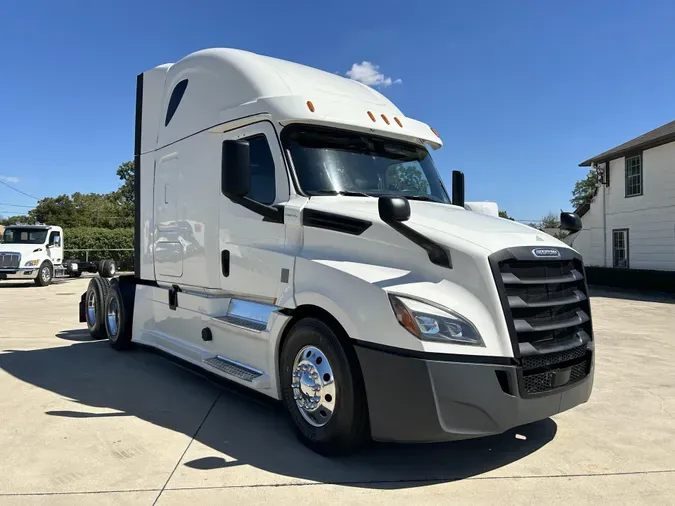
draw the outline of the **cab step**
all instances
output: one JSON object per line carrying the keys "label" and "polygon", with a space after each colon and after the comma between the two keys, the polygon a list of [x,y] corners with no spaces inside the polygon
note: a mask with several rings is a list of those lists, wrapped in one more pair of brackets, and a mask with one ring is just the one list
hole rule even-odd
{"label": "cab step", "polygon": [[222,356],[215,356],[203,360],[204,364],[228,376],[250,383],[256,388],[263,388],[268,385],[269,379],[265,373],[254,368],[240,363]]}

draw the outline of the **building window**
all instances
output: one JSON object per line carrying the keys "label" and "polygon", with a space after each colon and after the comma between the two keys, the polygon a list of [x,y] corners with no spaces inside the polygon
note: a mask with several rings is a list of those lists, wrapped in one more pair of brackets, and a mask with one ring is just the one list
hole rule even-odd
{"label": "building window", "polygon": [[613,267],[618,268],[629,268],[629,234],[628,229],[618,229],[613,231]]}
{"label": "building window", "polygon": [[638,154],[630,157],[626,157],[625,161],[626,177],[626,182],[625,180],[626,187],[625,196],[628,197],[642,195],[642,155]]}
{"label": "building window", "polygon": [[165,119],[165,127],[168,125],[176,111],[181,101],[186,90],[188,84],[188,80],[186,79],[181,81],[175,86],[173,90],[167,107],[167,111]]}
{"label": "building window", "polygon": [[275,166],[273,157],[265,135],[260,135],[247,139],[249,143],[250,169],[250,186],[248,198],[257,202],[268,205],[274,202],[276,193],[275,176]]}

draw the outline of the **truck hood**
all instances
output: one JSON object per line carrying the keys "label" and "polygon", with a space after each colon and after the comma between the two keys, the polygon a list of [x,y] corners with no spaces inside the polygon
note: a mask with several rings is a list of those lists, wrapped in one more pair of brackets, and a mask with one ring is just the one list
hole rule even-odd
{"label": "truck hood", "polygon": [[36,249],[40,249],[45,250],[45,246],[38,244],[10,244],[0,243],[0,253],[6,252],[19,253],[21,254],[22,258],[26,258],[33,253]]}
{"label": "truck hood", "polygon": [[[421,233],[449,245],[466,241],[483,248],[491,253],[510,247],[521,246],[537,246],[568,247],[568,245],[548,234],[518,222],[474,212],[452,205],[410,200],[411,215],[406,224]],[[374,215],[379,217],[376,198],[354,197],[321,197],[311,197],[310,207],[320,204],[318,208],[330,212],[345,214],[372,220]]]}

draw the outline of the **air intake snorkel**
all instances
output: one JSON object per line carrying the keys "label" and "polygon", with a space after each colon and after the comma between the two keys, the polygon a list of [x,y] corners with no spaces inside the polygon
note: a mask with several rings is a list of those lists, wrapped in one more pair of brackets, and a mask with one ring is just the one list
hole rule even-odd
{"label": "air intake snorkel", "polygon": [[452,269],[452,262],[449,252],[444,248],[403,223],[409,220],[411,214],[410,203],[405,197],[381,196],[378,200],[378,211],[381,219],[399,233],[411,241],[424,249],[427,253],[430,261],[435,264],[444,267]]}

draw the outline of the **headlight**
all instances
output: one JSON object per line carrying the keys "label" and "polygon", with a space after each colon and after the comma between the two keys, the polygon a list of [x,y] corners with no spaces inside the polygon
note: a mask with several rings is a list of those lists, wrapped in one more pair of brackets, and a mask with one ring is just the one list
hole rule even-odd
{"label": "headlight", "polygon": [[30,260],[26,262],[25,265],[27,267],[37,266],[39,262],[39,260]]}
{"label": "headlight", "polygon": [[454,312],[413,299],[389,294],[389,299],[398,321],[406,329],[421,340],[480,346],[484,346],[483,340],[474,325],[466,319]]}

